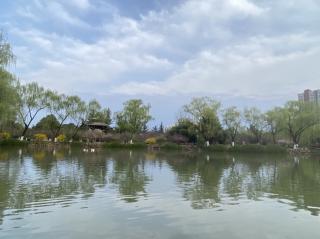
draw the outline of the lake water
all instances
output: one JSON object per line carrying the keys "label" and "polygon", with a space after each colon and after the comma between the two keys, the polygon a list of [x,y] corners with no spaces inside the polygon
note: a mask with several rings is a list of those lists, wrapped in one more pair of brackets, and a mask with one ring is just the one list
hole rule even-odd
{"label": "lake water", "polygon": [[118,238],[173,238],[215,238],[224,239],[239,238],[243,239],[310,238],[320,238],[320,159],[316,157],[301,157],[266,155],[236,155],[164,152],[158,153],[135,151],[109,151],[94,153],[83,153],[79,151],[34,152],[0,149],[0,238],[65,239]]}

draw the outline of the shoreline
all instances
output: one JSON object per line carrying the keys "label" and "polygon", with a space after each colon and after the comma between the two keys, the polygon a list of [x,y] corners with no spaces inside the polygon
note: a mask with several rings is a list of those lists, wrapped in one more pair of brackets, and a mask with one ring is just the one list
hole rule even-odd
{"label": "shoreline", "polygon": [[149,145],[143,142],[139,142],[132,144],[127,144],[116,142],[93,142],[89,143],[81,142],[62,142],[58,143],[52,142],[18,141],[20,140],[9,139],[11,140],[6,140],[0,141],[0,149],[6,147],[26,147],[38,150],[40,149],[44,149],[48,150],[52,149],[71,148],[69,147],[75,148],[76,147],[86,149],[84,148],[105,149],[142,150],[155,151],[153,152],[162,151],[173,151],[196,152],[196,151],[203,152],[214,153],[212,152],[231,153],[258,153],[281,154],[302,155],[316,153],[320,153],[316,149],[302,148],[295,150],[284,146],[268,144],[270,145],[247,144],[245,145],[237,145],[233,147],[231,145],[227,145],[217,144],[206,147],[201,147],[196,145],[188,144],[178,144],[169,142],[165,142],[161,144]]}

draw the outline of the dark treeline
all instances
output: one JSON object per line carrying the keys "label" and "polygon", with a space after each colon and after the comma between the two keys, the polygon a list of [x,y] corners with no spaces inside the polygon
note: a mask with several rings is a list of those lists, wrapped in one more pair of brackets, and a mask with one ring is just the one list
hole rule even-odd
{"label": "dark treeline", "polygon": [[[180,117],[173,126],[164,128],[162,124],[151,129],[146,126],[153,119],[150,113],[151,106],[138,99],[133,99],[123,103],[123,111],[112,113],[109,108],[104,108],[94,99],[88,102],[83,101],[79,96],[70,96],[46,89],[34,82],[22,85],[8,70],[8,66],[16,61],[10,46],[0,32],[0,140],[7,139],[11,137],[18,138],[59,138],[63,140],[98,139],[104,141],[114,141],[125,142],[149,139],[149,142],[162,141],[177,143],[189,143],[201,145],[218,144],[232,144],[247,143],[264,144],[273,143],[316,145],[320,143],[319,131],[320,113],[320,108],[318,104],[294,101],[290,101],[282,107],[277,107],[265,113],[254,107],[247,108],[242,111],[234,107],[222,108],[221,103],[209,97],[193,98],[190,103],[183,106]],[[90,130],[89,125],[94,123],[103,124],[103,130],[99,129]],[[38,120],[39,115],[45,115],[42,119]]]}

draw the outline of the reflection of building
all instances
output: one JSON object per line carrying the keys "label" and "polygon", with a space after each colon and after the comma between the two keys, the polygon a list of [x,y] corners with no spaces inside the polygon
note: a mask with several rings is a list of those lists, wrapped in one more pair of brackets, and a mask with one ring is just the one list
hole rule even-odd
{"label": "reflection of building", "polygon": [[320,103],[320,90],[315,90],[313,91],[309,89],[307,89],[302,93],[298,94],[298,99],[299,101],[308,102],[313,102]]}

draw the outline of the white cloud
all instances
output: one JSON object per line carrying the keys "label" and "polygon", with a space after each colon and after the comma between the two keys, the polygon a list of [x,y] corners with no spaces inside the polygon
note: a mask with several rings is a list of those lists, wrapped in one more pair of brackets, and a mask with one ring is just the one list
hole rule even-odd
{"label": "white cloud", "polygon": [[88,9],[92,6],[91,5],[89,0],[69,0],[69,1],[72,5],[81,9]]}
{"label": "white cloud", "polygon": [[[198,56],[188,61],[174,74],[163,82],[148,82],[124,84],[115,90],[118,93],[129,94],[127,93],[136,94],[166,94],[178,93],[187,94],[196,94],[200,93],[209,94],[224,94],[236,96],[275,97],[279,95],[293,95],[304,87],[306,80],[310,87],[319,87],[316,83],[320,77],[320,73],[317,64],[320,58],[320,49],[316,44],[320,41],[320,37],[304,36],[299,35],[276,38],[253,38],[245,44],[241,45],[230,46],[220,50],[205,50],[198,54]],[[277,46],[287,44],[291,49],[291,51],[278,53]],[[298,47],[305,46],[306,44],[310,47],[306,50],[301,51]]]}
{"label": "white cloud", "polygon": [[[73,0],[64,5],[62,1],[53,2],[34,0],[33,5],[27,5],[23,14],[19,9],[18,14],[30,19],[43,18],[47,15],[55,24],[67,24],[70,28],[70,35],[56,33],[35,28],[22,29],[17,26],[11,30],[12,34],[22,39],[28,47],[18,46],[22,54],[17,57],[23,63],[23,73],[20,77],[26,80],[36,80],[50,87],[67,92],[90,92],[97,94],[152,95],[185,94],[225,94],[260,97],[276,97],[281,94],[292,95],[306,87],[316,87],[320,76],[320,72],[316,64],[320,59],[319,45],[320,41],[320,30],[317,22],[320,22],[320,7],[318,2],[313,0],[275,0],[265,1],[243,0],[188,0],[167,10],[153,11],[137,19],[124,16],[107,5],[98,5],[100,1]],[[83,17],[83,10],[89,15],[104,19],[100,25],[96,26]],[[89,41],[86,37],[98,32],[97,36]],[[105,6],[106,11],[102,11]]]}

